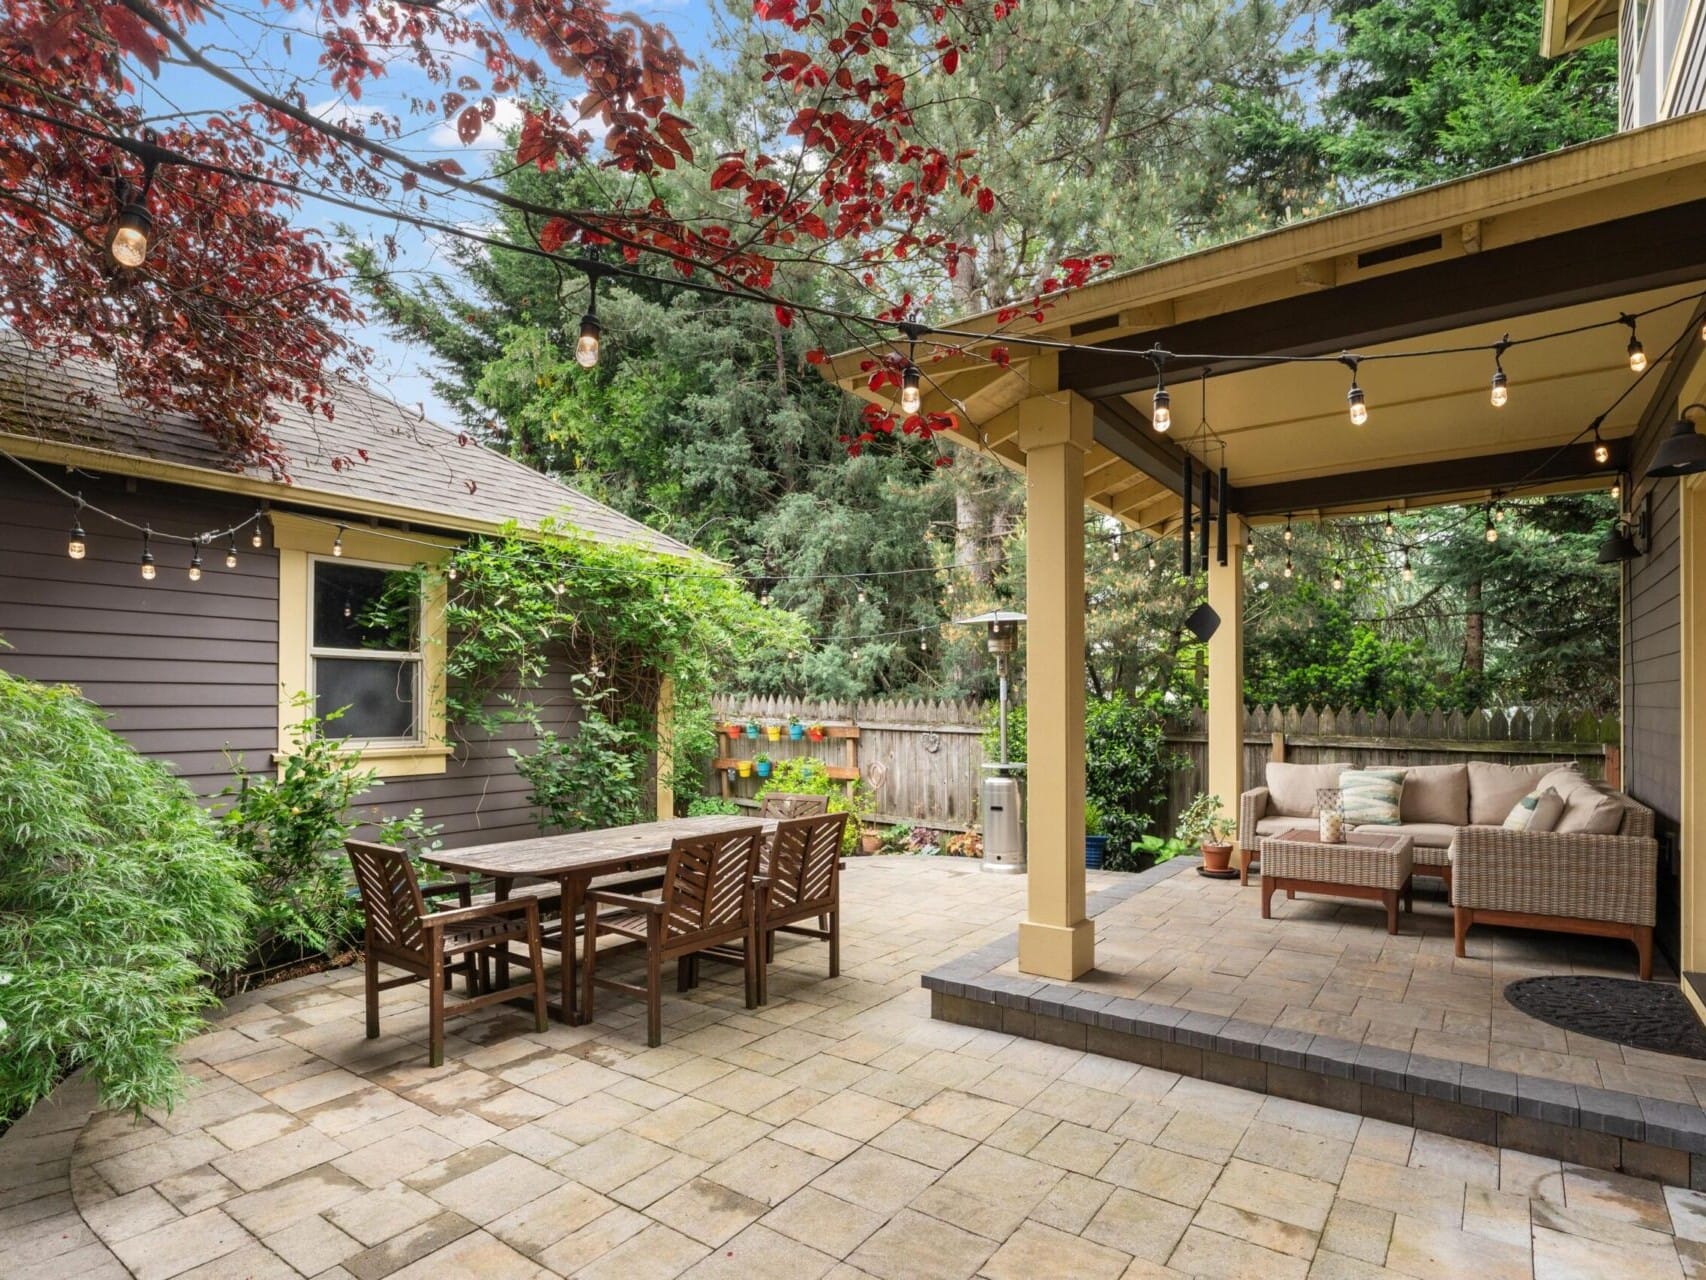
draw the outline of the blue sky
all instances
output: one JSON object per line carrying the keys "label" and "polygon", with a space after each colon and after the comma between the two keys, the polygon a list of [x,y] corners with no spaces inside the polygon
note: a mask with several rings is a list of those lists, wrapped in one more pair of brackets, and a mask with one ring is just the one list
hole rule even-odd
{"label": "blue sky", "polygon": [[[346,111],[388,110],[402,116],[406,133],[399,146],[420,158],[456,157],[470,176],[483,174],[502,136],[491,129],[472,147],[462,145],[450,125],[407,114],[410,94],[428,95],[425,79],[406,66],[368,83],[359,104],[340,98],[315,62],[319,47],[312,19],[305,14],[287,15],[257,6],[226,10],[244,18],[191,30],[190,36],[201,46],[218,46],[221,63],[236,66],[230,55],[237,53],[266,87],[277,89],[293,82],[313,109],[331,117]],[[423,405],[429,418],[454,426],[454,414],[435,394],[429,380],[430,357],[422,349],[396,339],[376,325],[366,325],[351,335],[374,353],[369,377],[376,387],[404,405]],[[422,273],[444,275],[450,271],[442,246],[413,228],[309,202],[299,211],[298,222],[327,230],[344,224],[363,238],[395,233],[404,251],[396,267],[418,279]],[[167,64],[155,80],[137,71],[138,97],[150,115],[209,112],[232,105],[236,92],[193,70]],[[623,7],[646,20],[660,22],[674,32],[689,58],[701,62],[709,56],[716,17],[709,0],[643,0]],[[478,223],[486,213],[477,202],[438,205],[428,212],[444,221]],[[247,21],[259,14],[268,25]]]}

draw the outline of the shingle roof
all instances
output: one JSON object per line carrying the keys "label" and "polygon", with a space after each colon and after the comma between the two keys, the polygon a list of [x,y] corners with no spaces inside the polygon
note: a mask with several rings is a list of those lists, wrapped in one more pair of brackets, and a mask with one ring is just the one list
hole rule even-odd
{"label": "shingle roof", "polygon": [[[280,406],[282,420],[269,430],[290,461],[288,484],[261,468],[239,468],[192,418],[144,409],[118,398],[98,362],[76,359],[57,361],[10,334],[0,333],[0,447],[8,436],[120,455],[112,470],[123,471],[121,459],[139,459],[172,467],[185,484],[227,489],[235,476],[246,480],[245,490],[274,489],[279,503],[391,513],[417,524],[464,530],[491,529],[513,520],[531,529],[550,517],[572,526],[595,541],[636,546],[669,555],[696,555],[689,547],[594,500],[563,483],[497,453],[353,383],[340,383],[335,392],[335,417],[327,422],[290,403]],[[335,469],[333,459],[359,456],[365,451],[367,461]]]}

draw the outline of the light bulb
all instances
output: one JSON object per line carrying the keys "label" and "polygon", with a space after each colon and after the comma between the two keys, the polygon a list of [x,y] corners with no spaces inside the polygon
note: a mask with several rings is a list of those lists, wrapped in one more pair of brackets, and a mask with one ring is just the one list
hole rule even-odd
{"label": "light bulb", "polygon": [[252,533],[250,541],[253,548],[258,550],[264,546],[264,538],[259,524],[257,523]]}
{"label": "light bulb", "polygon": [[452,564],[447,570],[446,575],[448,580],[453,582],[457,580],[458,576],[458,569]]}
{"label": "light bulb", "polygon": [[1154,571],[1157,567],[1157,560],[1152,551],[1148,557],[1147,565],[1149,570]]}
{"label": "light bulb", "polygon": [[1615,500],[1620,499],[1621,493],[1621,486],[1620,482],[1615,482],[1610,489],[1610,496]]}
{"label": "light bulb", "polygon": [[1489,544],[1498,542],[1499,533],[1496,526],[1489,517],[1485,527],[1485,539]]}
{"label": "light bulb", "polygon": [[1408,582],[1413,581],[1414,573],[1408,557],[1406,554],[1402,569],[1402,577],[1403,581]]}
{"label": "light bulb", "polygon": [[1596,463],[1603,465],[1609,462],[1610,458],[1609,446],[1602,441],[1596,441],[1593,447],[1593,458]]}
{"label": "light bulb", "polygon": [[581,319],[578,337],[575,346],[575,360],[580,367],[590,369],[598,365],[601,351],[601,326],[595,314],[589,311]]}
{"label": "light bulb", "polygon": [[1344,587],[1344,581],[1341,574],[1335,571],[1331,584],[1334,591],[1337,592],[1342,591]]}
{"label": "light bulb", "polygon": [[192,582],[200,582],[202,575],[201,559],[199,547],[196,547],[192,554],[192,559],[188,571],[188,579]]}
{"label": "light bulb", "polygon": [[1169,430],[1171,425],[1170,394],[1165,388],[1158,388],[1154,394],[1153,402],[1152,423],[1155,430],[1163,433]]}
{"label": "light bulb", "polygon": [[1350,421],[1356,426],[1361,426],[1367,423],[1369,414],[1363,390],[1353,382],[1351,387],[1347,394]]}
{"label": "light bulb", "polygon": [[343,607],[343,616],[345,619],[352,617],[352,606],[347,602]]}
{"label": "light bulb", "polygon": [[69,536],[67,547],[67,555],[76,561],[85,558],[87,550],[85,533],[80,524],[80,520],[76,520]]}
{"label": "light bulb", "polygon": [[1288,518],[1288,522],[1284,529],[1283,534],[1284,542],[1289,545],[1293,540],[1293,529]]}
{"label": "light bulb", "polygon": [[1505,406],[1508,401],[1508,378],[1501,368],[1495,374],[1492,380],[1490,397],[1492,406],[1496,408]]}
{"label": "light bulb", "polygon": [[134,269],[142,265],[149,252],[153,221],[140,203],[126,203],[115,223],[106,247],[112,261],[122,269]]}
{"label": "light bulb", "polygon": [[233,536],[224,559],[224,564],[227,569],[236,569],[238,562],[238,557],[236,543],[234,535]]}
{"label": "light bulb", "polygon": [[141,577],[145,580],[151,581],[155,579],[157,570],[154,556],[150,548],[149,537],[145,532],[144,546],[141,557],[140,566]]}
{"label": "light bulb", "polygon": [[1287,579],[1292,578],[1294,573],[1293,565],[1291,559],[1288,557],[1285,563],[1283,571],[1283,576]]}
{"label": "light bulb", "polygon": [[921,406],[921,385],[922,377],[920,369],[914,364],[909,363],[903,371],[899,404],[902,411],[909,415],[917,414]]}
{"label": "light bulb", "polygon": [[1643,346],[1639,339],[1632,336],[1627,348],[1629,366],[1632,372],[1641,373],[1647,368],[1648,362]]}
{"label": "light bulb", "polygon": [[339,525],[331,550],[331,554],[335,557],[342,557],[343,551],[342,536],[345,526]]}

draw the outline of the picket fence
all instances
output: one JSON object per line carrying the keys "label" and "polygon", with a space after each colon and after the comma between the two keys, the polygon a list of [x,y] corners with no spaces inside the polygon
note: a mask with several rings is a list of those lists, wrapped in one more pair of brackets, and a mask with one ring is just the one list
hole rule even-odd
{"label": "picket fence", "polygon": [[[765,753],[777,760],[810,755],[845,773],[856,771],[876,797],[866,820],[877,823],[909,822],[953,831],[977,825],[983,761],[982,736],[993,712],[987,704],[966,701],[876,700],[844,703],[767,699],[720,698],[714,702],[720,721],[782,726],[781,740],[719,737],[719,766]],[[1342,759],[1364,767],[1416,765],[1491,758],[1509,764],[1577,760],[1586,774],[1620,786],[1619,725],[1616,717],[1545,707],[1451,713],[1271,707],[1250,709],[1244,721],[1245,785],[1258,785],[1270,759],[1308,763]],[[1172,780],[1166,813],[1157,816],[1156,830],[1171,830],[1172,819],[1207,782],[1205,713],[1196,710],[1168,725],[1167,742],[1187,762]],[[760,786],[758,778],[730,779],[720,767],[707,780],[708,793],[749,799]],[[820,723],[836,735],[819,742],[789,739],[785,726],[795,716],[804,724]]]}

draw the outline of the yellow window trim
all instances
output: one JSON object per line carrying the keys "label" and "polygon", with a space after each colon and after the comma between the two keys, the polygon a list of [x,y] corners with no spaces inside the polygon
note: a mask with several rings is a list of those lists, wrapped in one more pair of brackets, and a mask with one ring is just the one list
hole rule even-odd
{"label": "yellow window trim", "polygon": [[[302,715],[291,699],[309,686],[310,565],[313,557],[330,556],[340,528],[338,522],[272,511],[268,517],[279,562],[279,758],[291,753],[298,743],[292,728]],[[423,743],[352,748],[350,752],[382,778],[443,774],[453,750],[448,743],[445,698],[446,589],[443,579],[429,575],[423,583],[421,648],[424,719]],[[355,525],[343,525],[341,537],[344,555],[351,559],[405,568],[418,564],[441,565],[458,546],[458,541],[410,532],[404,536]]]}

